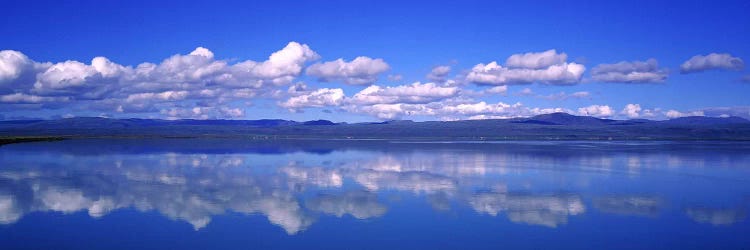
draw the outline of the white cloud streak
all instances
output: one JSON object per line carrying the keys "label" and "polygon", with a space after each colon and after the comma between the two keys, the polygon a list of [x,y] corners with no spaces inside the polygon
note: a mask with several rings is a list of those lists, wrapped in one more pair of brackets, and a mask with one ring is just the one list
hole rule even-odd
{"label": "white cloud streak", "polygon": [[699,72],[716,69],[731,70],[742,70],[744,67],[744,63],[742,59],[738,57],[734,57],[727,53],[713,53],[706,55],[697,55],[692,57],[688,60],[683,63],[680,67],[680,72],[684,74]]}

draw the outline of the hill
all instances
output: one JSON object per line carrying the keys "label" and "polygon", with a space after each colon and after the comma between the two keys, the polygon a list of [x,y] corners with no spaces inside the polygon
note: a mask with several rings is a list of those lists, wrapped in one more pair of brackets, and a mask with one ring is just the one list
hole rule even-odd
{"label": "hill", "polygon": [[284,120],[175,120],[141,119],[115,119],[86,117],[49,120],[0,121],[0,136],[110,137],[244,137],[260,139],[275,138],[407,139],[476,140],[679,140],[750,140],[750,121],[737,117],[718,118],[714,117],[685,117],[662,121],[655,121],[642,119],[626,120],[614,120],[583,116],[577,116],[564,113],[554,113],[525,118],[482,120],[438,121],[415,122],[411,121],[391,121],[375,123],[339,123],[323,120],[300,122]]}

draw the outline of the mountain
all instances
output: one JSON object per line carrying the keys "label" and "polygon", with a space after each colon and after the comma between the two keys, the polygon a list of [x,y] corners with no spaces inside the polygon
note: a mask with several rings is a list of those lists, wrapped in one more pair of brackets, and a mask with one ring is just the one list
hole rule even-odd
{"label": "mountain", "polygon": [[662,124],[677,125],[696,125],[705,126],[716,125],[739,124],[743,124],[750,123],[748,120],[740,117],[731,116],[729,117],[716,117],[694,116],[687,117],[683,117],[662,121],[658,122]]}
{"label": "mountain", "polygon": [[577,116],[561,112],[557,112],[559,113],[554,113],[538,115],[531,118],[513,122],[518,123],[530,123],[534,124],[557,125],[568,125],[591,126],[603,125],[614,122],[614,120],[605,119],[601,119],[593,117],[587,116]]}
{"label": "mountain", "polygon": [[526,118],[482,120],[438,121],[415,122],[411,121],[391,121],[375,123],[336,123],[326,120],[319,120],[300,122],[274,119],[256,120],[169,120],[147,119],[115,119],[83,117],[51,120],[0,121],[0,136],[107,137],[231,137],[254,138],[322,138],[399,139],[484,140],[607,140],[611,139],[626,140],[750,140],[750,121],[737,117],[718,118],[714,117],[685,117],[662,121],[655,121],[642,119],[624,120],[603,119],[585,116],[578,116],[562,113],[553,113]]}

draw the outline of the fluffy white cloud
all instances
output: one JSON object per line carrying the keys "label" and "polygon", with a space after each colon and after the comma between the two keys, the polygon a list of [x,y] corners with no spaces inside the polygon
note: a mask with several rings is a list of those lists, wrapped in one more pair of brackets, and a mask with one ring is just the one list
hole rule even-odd
{"label": "fluffy white cloud", "polygon": [[484,91],[485,93],[494,94],[500,94],[504,95],[507,93],[508,87],[505,85],[501,85],[503,86],[495,86]]}
{"label": "fluffy white cloud", "polygon": [[531,108],[523,106],[521,103],[509,104],[501,102],[495,103],[488,103],[483,101],[475,102],[453,98],[441,101],[421,104],[398,103],[386,104],[362,105],[364,106],[351,105],[343,107],[347,111],[355,113],[361,113],[371,115],[383,119],[389,119],[400,118],[406,116],[432,116],[439,117],[444,120],[471,119],[493,119],[517,117],[526,117],[540,114],[544,114],[558,112],[572,112],[568,110],[560,108]]}
{"label": "fluffy white cloud", "polygon": [[318,77],[319,80],[326,82],[340,81],[347,84],[360,85],[366,85],[374,83],[378,79],[378,75],[390,69],[390,66],[382,59],[373,59],[368,57],[360,56],[349,62],[339,59],[332,61],[314,64],[309,66],[306,71],[307,75]]}
{"label": "fluffy white cloud", "polygon": [[458,87],[444,87],[438,86],[434,83],[424,83],[417,82],[410,85],[404,85],[392,87],[388,86],[384,87],[373,85],[364,89],[356,94],[348,100],[349,103],[357,105],[386,104],[399,103],[427,103],[455,96],[459,93]]}
{"label": "fluffy white cloud", "polygon": [[343,90],[339,88],[332,89],[326,88],[321,88],[306,94],[295,96],[290,98],[284,102],[278,104],[283,107],[295,111],[307,107],[316,107],[333,106],[337,106],[342,103],[345,97]]}
{"label": "fluffy white cloud", "polygon": [[515,54],[506,59],[506,66],[514,68],[543,69],[553,65],[564,64],[567,60],[567,54],[563,53],[557,53],[555,49],[542,52],[533,52],[521,54]]}
{"label": "fluffy white cloud", "polygon": [[447,77],[451,70],[451,67],[446,65],[440,65],[442,66],[437,66],[432,69],[430,73],[425,76],[428,80],[440,83],[447,81]]}
{"label": "fluffy white cloud", "polygon": [[704,116],[704,112],[702,111],[696,111],[682,112],[675,110],[669,110],[663,114],[667,116],[666,117],[671,119],[673,118],[677,118],[691,116]]}
{"label": "fluffy white cloud", "polygon": [[235,100],[241,100],[271,93],[279,85],[287,84],[302,73],[306,63],[318,59],[319,55],[304,44],[290,42],[284,48],[271,54],[267,60],[258,62],[250,60],[238,62],[233,64],[229,61],[216,59],[214,53],[207,48],[199,47],[185,55],[180,54],[174,55],[157,64],[146,62],[133,67],[117,64],[104,57],[94,57],[89,64],[76,61],[67,61],[56,63],[41,63],[32,61],[20,52],[7,50],[0,52],[0,94],[11,92],[0,96],[0,102],[10,105],[36,103],[45,105],[40,107],[54,107],[64,103],[68,105],[78,105],[105,112],[155,112],[171,118],[181,117],[198,118],[224,117],[228,118],[245,116],[243,110],[225,105]]}
{"label": "fluffy white cloud", "polygon": [[244,110],[239,108],[232,108],[224,106],[220,107],[205,107],[179,108],[173,108],[163,109],[159,112],[168,119],[196,119],[203,120],[207,119],[234,118],[240,118],[244,116]]}
{"label": "fluffy white cloud", "polygon": [[714,69],[736,70],[740,70],[744,68],[744,64],[743,60],[738,57],[734,57],[727,53],[712,53],[707,55],[698,55],[694,56],[685,62],[680,66],[680,70],[682,74],[697,72]]}
{"label": "fluffy white cloud", "polygon": [[590,105],[592,106],[583,107],[578,109],[578,114],[587,116],[602,117],[609,117],[613,115],[614,114],[614,110],[609,106],[605,105]]}
{"label": "fluffy white cloud", "polygon": [[0,52],[0,84],[6,84],[20,77],[24,72],[32,70],[34,62],[32,61],[25,55],[20,52],[11,50],[4,50]]}
{"label": "fluffy white cloud", "polygon": [[644,62],[642,61],[636,61],[628,62],[624,61],[613,64],[601,64],[595,67],[591,71],[593,81],[620,83],[657,83],[662,82],[668,77],[668,70],[659,68],[657,60],[653,59],[649,59]]}
{"label": "fluffy white cloud", "polygon": [[479,84],[499,85],[516,84],[525,84],[537,82],[547,84],[560,84],[564,85],[575,84],[579,82],[586,68],[581,64],[565,62],[567,55],[563,53],[559,54],[554,50],[544,51],[546,52],[534,53],[530,53],[513,55],[506,60],[505,68],[494,61],[487,64],[478,64],[472,68],[470,72],[466,75],[466,80]]}
{"label": "fluffy white cloud", "polygon": [[625,115],[629,118],[638,118],[642,109],[640,105],[638,104],[627,104],[625,108],[621,111],[621,114]]}

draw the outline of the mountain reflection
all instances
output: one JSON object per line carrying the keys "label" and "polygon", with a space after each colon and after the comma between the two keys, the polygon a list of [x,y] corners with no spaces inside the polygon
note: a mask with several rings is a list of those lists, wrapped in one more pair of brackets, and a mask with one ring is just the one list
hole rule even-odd
{"label": "mountain reflection", "polygon": [[[282,228],[291,235],[309,228],[320,216],[351,217],[358,219],[375,219],[388,214],[389,204],[384,197],[385,192],[424,198],[434,210],[445,211],[452,209],[452,204],[466,207],[483,216],[502,216],[515,223],[555,228],[567,224],[571,216],[583,216],[588,209],[580,190],[586,190],[591,181],[590,172],[600,176],[621,175],[625,178],[638,178],[634,173],[658,167],[663,163],[669,167],[704,163],[693,156],[680,154],[658,155],[641,154],[617,155],[608,153],[596,154],[582,154],[577,151],[563,152],[535,151],[522,147],[520,152],[507,149],[498,151],[433,149],[424,151],[378,152],[363,150],[352,152],[331,150],[325,155],[301,153],[264,154],[235,152],[228,154],[193,152],[124,153],[108,152],[104,155],[82,154],[70,149],[55,149],[38,153],[21,147],[18,151],[0,150],[0,224],[12,224],[32,212],[55,212],[67,214],[85,211],[92,217],[98,218],[119,209],[134,209],[138,211],[155,211],[169,218],[189,223],[197,231],[209,225],[213,217],[227,213],[265,216],[269,222]],[[663,209],[665,201],[655,196],[620,195],[616,196],[599,195],[592,199],[593,207],[607,213],[656,217]],[[745,218],[744,210],[689,208],[686,213],[692,220],[718,225],[730,224]]]}

